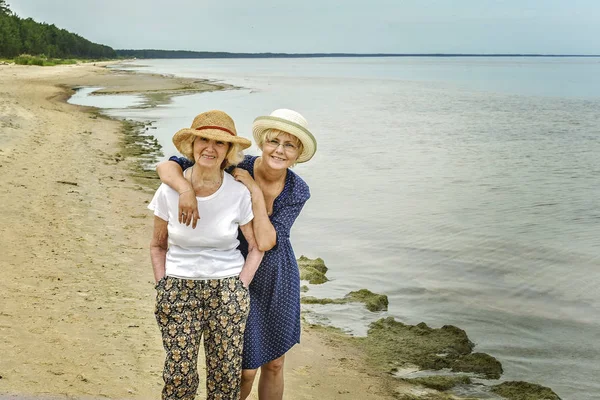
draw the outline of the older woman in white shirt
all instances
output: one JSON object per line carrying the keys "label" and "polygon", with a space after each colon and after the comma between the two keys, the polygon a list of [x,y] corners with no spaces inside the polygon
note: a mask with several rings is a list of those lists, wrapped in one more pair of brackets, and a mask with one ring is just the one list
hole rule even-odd
{"label": "older woman in white shirt", "polygon": [[[215,110],[200,114],[194,119],[191,128],[182,129],[174,135],[173,142],[181,153],[196,162],[184,174],[197,198],[201,217],[195,229],[178,222],[186,218],[178,213],[179,193],[162,183],[148,207],[154,211],[154,230],[151,245],[151,256],[157,292],[156,315],[166,353],[163,377],[165,384],[162,391],[162,399],[194,399],[199,385],[197,362],[200,340],[204,337],[207,377],[207,399],[240,399],[241,364],[244,330],[249,308],[248,287],[263,257],[255,242],[252,225],[252,202],[248,189],[223,171],[227,166],[237,164],[242,158],[241,150],[250,146],[250,141],[237,136],[233,120],[224,112]],[[245,260],[238,248],[238,227],[249,244],[249,253]]]}

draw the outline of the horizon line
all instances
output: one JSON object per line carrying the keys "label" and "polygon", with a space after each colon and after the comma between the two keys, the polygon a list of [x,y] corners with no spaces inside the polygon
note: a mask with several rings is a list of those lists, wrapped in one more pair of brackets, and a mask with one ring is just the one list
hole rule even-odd
{"label": "horizon line", "polygon": [[346,57],[440,57],[600,57],[600,54],[571,54],[549,53],[345,53],[347,52],[331,53],[320,52],[312,53],[295,53],[273,52],[239,52],[217,51],[172,50],[156,49],[115,49],[116,52],[138,52],[145,51],[168,52],[176,52],[203,55],[229,55],[252,56],[277,56],[282,57],[286,56],[293,57],[325,57],[329,56]]}

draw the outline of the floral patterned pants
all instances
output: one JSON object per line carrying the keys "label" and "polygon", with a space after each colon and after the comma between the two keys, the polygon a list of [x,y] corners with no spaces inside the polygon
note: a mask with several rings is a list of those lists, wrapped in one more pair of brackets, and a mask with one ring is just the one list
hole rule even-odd
{"label": "floral patterned pants", "polygon": [[159,281],[156,287],[157,295],[155,314],[161,332],[166,355],[163,377],[165,383],[162,393],[162,400],[180,399],[178,400],[194,400],[199,384],[197,361],[200,342],[203,335],[206,359],[207,381],[207,399],[213,400],[240,399],[241,366],[244,330],[249,309],[249,293],[237,277],[209,280],[190,280],[171,277],[165,277]]}

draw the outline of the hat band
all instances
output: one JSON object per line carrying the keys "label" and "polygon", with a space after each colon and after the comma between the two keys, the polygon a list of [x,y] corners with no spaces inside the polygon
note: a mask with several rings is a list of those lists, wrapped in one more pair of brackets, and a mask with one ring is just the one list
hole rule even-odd
{"label": "hat band", "polygon": [[194,129],[196,130],[200,130],[215,129],[223,131],[228,133],[233,136],[236,136],[236,134],[226,128],[218,126],[202,126]]}

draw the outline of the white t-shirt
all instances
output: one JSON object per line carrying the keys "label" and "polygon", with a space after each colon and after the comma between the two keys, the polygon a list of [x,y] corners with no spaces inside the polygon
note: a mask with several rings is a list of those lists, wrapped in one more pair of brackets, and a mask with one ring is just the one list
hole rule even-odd
{"label": "white t-shirt", "polygon": [[228,173],[223,173],[224,177],[222,185],[214,194],[206,197],[197,197],[200,218],[195,229],[178,222],[178,207],[179,193],[163,183],[158,189],[148,207],[154,211],[154,215],[168,222],[168,249],[166,257],[166,275],[184,279],[217,279],[239,275],[244,264],[244,259],[238,248],[239,242],[237,238],[239,226],[249,223],[253,218],[251,198],[248,190],[242,183],[238,182]]}

